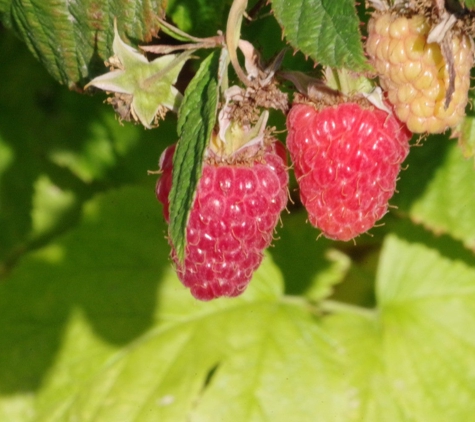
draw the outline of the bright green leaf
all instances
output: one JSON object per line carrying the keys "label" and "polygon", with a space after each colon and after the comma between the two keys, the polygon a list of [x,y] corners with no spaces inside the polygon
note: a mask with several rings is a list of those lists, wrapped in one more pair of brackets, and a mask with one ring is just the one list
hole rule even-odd
{"label": "bright green leaf", "polygon": [[474,391],[475,385],[475,333],[473,329],[475,321],[475,257],[468,262],[442,255],[440,250],[431,248],[425,243],[412,243],[391,234],[384,245],[378,276],[378,297],[381,308],[381,320],[384,339],[383,343],[387,374],[390,381],[394,397],[400,407],[406,409],[407,420],[447,421],[452,420],[470,420],[475,413]]}
{"label": "bright green leaf", "polygon": [[[409,233],[422,240],[413,242],[391,235],[387,237],[382,251],[377,278],[378,308],[374,311],[344,311],[344,307],[340,306],[340,312],[330,316],[324,322],[324,327],[329,336],[339,345],[341,352],[342,372],[349,382],[348,393],[352,396],[351,407],[346,420],[365,421],[425,421],[438,422],[470,420],[475,412],[473,397],[475,382],[475,334],[472,328],[475,322],[475,259],[467,253],[468,259],[455,258],[444,255],[439,247],[442,243],[428,245],[429,236],[415,233],[413,228]],[[454,251],[454,247],[446,246],[449,250]]]}
{"label": "bright green leaf", "polygon": [[338,68],[345,67],[355,71],[367,69],[366,61],[363,50],[359,28],[359,19],[356,13],[354,1],[350,0],[295,0],[291,1],[283,0],[272,0],[272,8],[276,18],[282,27],[285,36],[291,45],[320,64]]}
{"label": "bright green leaf", "polygon": [[0,397],[0,420],[4,421],[27,422],[35,422],[35,418],[34,403],[35,397],[32,393],[21,393]]}
{"label": "bright green leaf", "polygon": [[[295,305],[278,303],[279,275],[269,260],[265,260],[248,289],[240,298],[218,300],[206,303],[198,302],[181,286],[172,271],[167,271],[160,284],[156,317],[161,323],[127,347],[116,351],[95,335],[83,312],[73,312],[69,319],[61,351],[38,398],[39,412],[36,421],[58,421],[76,418],[85,422],[89,420],[114,421],[120,418],[141,421],[165,420],[186,421],[192,414],[192,420],[222,421],[253,420],[248,415],[255,415],[260,420],[286,421],[293,415],[302,421],[312,421],[315,413],[331,414],[338,410],[339,394],[332,400],[313,400],[314,395],[324,395],[326,391],[342,391],[346,383],[338,374],[338,353],[305,310]],[[230,406],[222,406],[223,401],[230,402]]]}
{"label": "bright green leaf", "polygon": [[201,64],[197,73],[186,89],[184,99],[179,111],[178,128],[179,139],[173,161],[173,180],[170,195],[170,237],[180,259],[184,259],[186,239],[186,227],[190,210],[193,203],[196,187],[201,176],[202,163],[205,150],[215,125],[218,101],[218,76],[220,65],[220,51],[214,51]]}
{"label": "bright green leaf", "polygon": [[244,294],[238,298],[199,302],[181,285],[168,262],[168,245],[163,235],[165,231],[153,193],[141,188],[126,188],[96,197],[87,204],[79,226],[42,249],[25,256],[7,281],[0,286],[0,380],[0,415],[27,415],[24,421],[60,421],[69,420],[114,422],[121,418],[128,421],[169,420],[177,421],[315,421],[315,415],[326,421],[426,421],[469,420],[475,409],[473,402],[475,339],[471,329],[475,321],[475,262],[474,258],[446,256],[437,245],[403,240],[391,234],[384,245],[378,275],[378,311],[341,306],[337,312],[321,318],[304,299],[282,296],[282,275],[267,257]]}
{"label": "bright green leaf", "polygon": [[[438,167],[422,193],[411,205],[409,211],[411,218],[429,228],[436,233],[447,233],[460,240],[469,248],[475,249],[475,169],[472,161],[464,158],[461,151],[453,141],[450,146],[442,162]],[[438,142],[430,139],[426,142]],[[423,170],[419,168],[419,172]]]}
{"label": "bright green leaf", "polygon": [[473,157],[475,154],[475,118],[472,116],[466,116],[463,121],[461,125],[460,130],[458,141],[463,153],[464,157],[469,158]]}
{"label": "bright green leaf", "polygon": [[[347,387],[344,392],[346,400],[345,418],[339,419],[343,422],[349,420],[361,422],[379,422],[383,421],[400,422],[405,422],[412,419],[406,419],[404,409],[395,402],[386,373],[386,364],[382,344],[382,333],[376,312],[366,311],[366,314],[362,312],[339,312],[329,316],[324,322],[324,326],[328,335],[339,345],[340,359],[342,363],[340,370],[347,383]],[[329,414],[322,418],[331,420],[333,415]],[[397,367],[398,361],[393,364]]]}
{"label": "bright green leaf", "polygon": [[32,223],[32,228],[33,236],[37,238],[42,235],[53,232],[61,224],[61,220],[68,214],[68,211],[77,206],[77,199],[72,191],[63,190],[58,186],[53,183],[44,174],[35,182],[35,193],[33,198]]}
{"label": "bright green leaf", "polygon": [[[238,299],[226,303],[220,310],[215,307],[199,318],[191,316],[177,323],[163,324],[136,341],[132,346],[113,354],[98,367],[86,366],[105,353],[106,348],[90,345],[91,333],[85,320],[78,317],[69,327],[72,333],[65,338],[64,360],[56,365],[40,397],[43,406],[38,421],[78,419],[85,422],[94,420],[115,421],[121,418],[132,421],[172,420],[177,422],[189,420],[217,421],[256,420],[288,421],[293,415],[300,421],[313,421],[315,413],[328,414],[338,411],[337,405],[346,400],[335,395],[334,400],[314,400],[314,396],[323,397],[327,391],[342,392],[345,380],[339,377],[337,353],[306,313],[293,307],[266,301],[249,302]],[[83,374],[74,386],[69,381],[77,366],[88,369],[89,378]],[[68,400],[57,400],[63,388],[69,388]],[[71,350],[80,342],[79,352]]]}
{"label": "bright green leaf", "polygon": [[[3,317],[0,323],[0,358],[4,364],[0,369],[0,391],[12,396],[12,401],[5,400],[4,408],[13,407],[14,392],[27,390],[36,394],[34,421],[88,420],[115,421],[121,418],[128,420],[186,420],[191,412],[218,417],[218,412],[208,413],[207,407],[217,408],[222,402],[220,398],[207,397],[202,408],[195,405],[213,368],[218,367],[210,385],[224,383],[229,376],[242,378],[238,382],[243,407],[235,406],[223,420],[235,420],[242,412],[253,413],[262,407],[279,422],[295,414],[310,421],[315,411],[334,408],[337,402],[333,400],[315,403],[313,399],[295,402],[296,407],[287,405],[281,397],[306,394],[309,384],[316,395],[341,386],[334,347],[315,324],[312,316],[299,306],[277,302],[283,290],[281,276],[270,260],[266,258],[244,294],[240,298],[218,300],[206,303],[196,301],[181,284],[168,264],[168,247],[163,237],[164,225],[159,223],[158,205],[150,192],[140,188],[129,188],[96,197],[87,204],[80,226],[39,251],[29,254],[0,288],[0,310]],[[261,380],[257,397],[246,372],[234,372],[236,366],[244,365]],[[225,391],[232,396],[234,388]]]}
{"label": "bright green leaf", "polygon": [[[211,381],[191,415],[191,420],[199,422],[244,421],[315,421],[316,415],[323,420],[346,420],[343,416],[347,410],[347,398],[345,392],[348,383],[341,375],[341,357],[337,345],[326,334],[306,310],[292,304],[264,306],[255,306],[240,317],[244,325],[240,331],[246,334],[245,340],[236,345],[226,359],[220,362]],[[241,325],[235,324],[230,330],[238,329]]]}
{"label": "bright green leaf", "polygon": [[[470,158],[475,156],[475,113],[471,105],[475,99],[475,93],[470,89],[468,93],[469,104],[466,108],[466,115],[462,122],[455,128],[453,129],[451,134],[453,138],[458,138],[458,143],[463,153],[464,157]],[[449,4],[452,6],[455,4],[453,2]],[[473,4],[475,7],[475,0],[474,0]]]}

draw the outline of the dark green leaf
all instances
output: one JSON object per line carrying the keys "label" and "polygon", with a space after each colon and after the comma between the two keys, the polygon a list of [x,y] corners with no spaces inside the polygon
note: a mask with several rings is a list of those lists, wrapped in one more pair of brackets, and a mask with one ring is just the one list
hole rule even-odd
{"label": "dark green leaf", "polygon": [[9,10],[11,6],[12,0],[0,0],[0,22],[7,27],[11,27],[11,16],[9,12]]}
{"label": "dark green leaf", "polygon": [[363,70],[367,68],[361,41],[359,26],[360,22],[356,13],[354,1],[350,0],[342,0],[338,1],[332,0],[272,0],[272,6],[275,16],[283,28],[284,34],[291,45],[320,64],[338,68],[344,67],[356,71]]}
{"label": "dark green leaf", "polygon": [[[460,0],[459,3],[463,5],[468,8],[468,9],[473,10],[475,9],[475,0]],[[448,0],[447,3],[451,4],[456,3],[457,3],[456,0]],[[455,9],[458,10],[458,9],[459,8]]]}
{"label": "dark green leaf", "polygon": [[72,92],[59,85],[32,56],[24,44],[10,31],[0,31],[0,49],[3,53],[3,62],[0,66],[0,80],[5,81],[0,99],[0,279],[29,248],[35,248],[77,223],[82,203],[99,190],[137,182],[146,185],[153,197],[154,178],[147,175],[147,170],[156,170],[160,151],[168,144],[176,141],[176,123],[172,117],[161,123],[159,136],[153,131],[145,131],[142,127],[128,123],[119,125],[112,108],[104,106],[102,94],[92,97]]}
{"label": "dark green leaf", "polygon": [[5,18],[2,16],[9,8],[11,4],[12,0],[0,0],[0,15],[1,19]]}
{"label": "dark green leaf", "polygon": [[220,51],[214,51],[202,63],[198,71],[185,92],[184,99],[179,111],[178,130],[179,139],[174,157],[172,189],[170,193],[170,237],[180,259],[184,259],[186,240],[186,227],[189,215],[193,202],[196,188],[201,175],[203,156],[216,121],[216,117],[218,97],[218,73],[220,61]]}
{"label": "dark green leaf", "polygon": [[[351,263],[349,257],[334,249],[335,243],[322,237],[317,240],[318,231],[309,225],[306,211],[293,210],[291,214],[282,213],[282,226],[277,228],[277,240],[271,250],[272,255],[282,272],[286,283],[286,293],[293,295],[303,295],[313,301],[318,301],[330,295],[333,291],[335,285],[343,280]],[[299,265],[303,261],[306,265]]]}
{"label": "dark green leaf", "polygon": [[204,37],[216,35],[216,30],[225,30],[226,13],[233,0],[168,0],[167,7],[167,16],[182,30],[189,33],[190,35]]}
{"label": "dark green leaf", "polygon": [[150,41],[152,36],[157,32],[159,26],[157,18],[163,11],[162,0],[139,0],[135,1],[121,0],[79,0],[75,1],[61,0],[27,0],[12,2],[9,9],[5,10],[5,16],[12,16],[13,24],[31,51],[57,80],[73,88],[81,88],[85,82],[104,70],[103,62],[111,56],[114,36],[113,21],[117,17],[120,32],[137,41]]}

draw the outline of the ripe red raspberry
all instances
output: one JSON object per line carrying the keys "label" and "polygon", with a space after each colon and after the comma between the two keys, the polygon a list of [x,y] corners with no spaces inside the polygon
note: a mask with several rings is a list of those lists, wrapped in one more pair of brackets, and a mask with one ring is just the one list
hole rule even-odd
{"label": "ripe red raspberry", "polygon": [[[286,205],[288,177],[286,168],[285,147],[279,142],[275,142],[265,147],[264,153],[245,163],[223,164],[204,163],[202,176],[198,184],[196,196],[187,226],[187,244],[184,264],[180,265],[172,246],[172,258],[175,262],[178,275],[183,284],[190,288],[192,295],[199,300],[208,300],[223,296],[237,296],[245,290],[254,272],[259,266],[263,257],[263,250],[270,245],[280,213]],[[165,150],[159,163],[163,172],[156,186],[156,194],[159,201],[163,203],[165,219],[169,221],[169,209],[168,196],[171,188],[172,172],[172,160],[175,148],[174,144]]]}
{"label": "ripe red raspberry", "polygon": [[366,109],[355,103],[345,103],[319,110],[307,104],[295,104],[288,115],[287,124],[288,132],[287,143],[300,189],[301,200],[308,212],[311,224],[320,229],[326,237],[336,240],[349,240],[373,227],[375,223],[387,212],[388,202],[395,190],[397,178],[401,164],[408,154],[410,134],[406,127],[393,116],[381,110],[370,107]]}

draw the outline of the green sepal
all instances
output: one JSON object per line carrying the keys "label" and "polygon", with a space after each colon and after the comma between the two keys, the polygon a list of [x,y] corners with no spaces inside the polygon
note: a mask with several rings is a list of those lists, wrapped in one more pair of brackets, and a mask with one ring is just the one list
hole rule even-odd
{"label": "green sepal", "polygon": [[131,95],[130,106],[132,116],[147,128],[151,128],[154,121],[161,108],[177,111],[182,98],[181,93],[173,86],[185,62],[190,56],[192,52],[185,52],[179,55],[173,54],[162,56],[150,62],[138,51],[125,43],[121,38],[115,24],[115,35],[113,45],[114,56],[109,60],[113,70],[92,80],[87,86],[94,86],[103,90],[116,93]]}

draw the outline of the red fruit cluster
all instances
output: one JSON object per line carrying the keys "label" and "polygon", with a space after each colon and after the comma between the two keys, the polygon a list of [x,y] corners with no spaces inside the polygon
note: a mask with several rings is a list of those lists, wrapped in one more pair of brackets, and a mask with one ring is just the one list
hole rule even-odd
{"label": "red fruit cluster", "polygon": [[287,146],[290,152],[299,186],[301,199],[308,212],[311,224],[319,228],[326,237],[337,240],[349,240],[371,228],[387,211],[389,199],[393,196],[401,164],[408,154],[411,135],[407,128],[394,117],[384,111],[350,102],[319,110],[311,104],[295,104],[288,115],[287,122],[288,133]]}
{"label": "red fruit cluster", "polygon": [[[280,213],[286,205],[288,177],[286,166],[284,146],[277,141],[266,147],[264,151],[254,159],[245,163],[223,164],[204,163],[202,176],[198,184],[196,196],[187,226],[187,244],[184,263],[180,265],[172,244],[172,258],[175,262],[178,275],[183,284],[188,287],[195,298],[202,300],[208,300],[223,296],[237,296],[245,290],[254,272],[262,261],[264,249],[270,245]],[[156,196],[163,203],[165,219],[169,220],[169,205],[168,198],[171,187],[172,175],[172,162],[175,146],[165,149],[159,164],[163,173],[156,186]]]}

